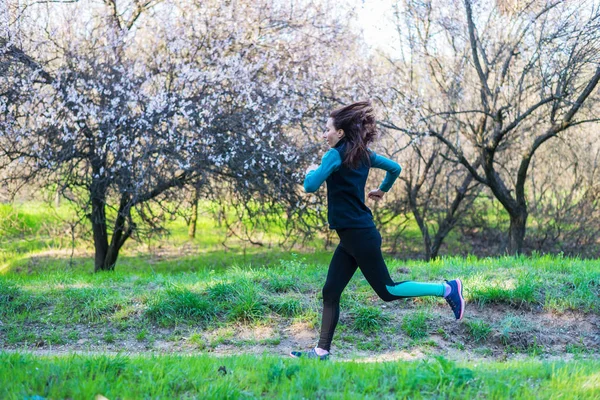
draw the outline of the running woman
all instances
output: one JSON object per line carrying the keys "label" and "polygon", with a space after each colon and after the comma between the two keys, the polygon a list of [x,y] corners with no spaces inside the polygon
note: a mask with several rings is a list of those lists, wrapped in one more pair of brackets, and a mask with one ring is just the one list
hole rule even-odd
{"label": "running woman", "polygon": [[335,229],[340,241],[331,260],[325,284],[322,291],[323,299],[323,310],[320,337],[316,347],[306,352],[294,351],[289,354],[293,357],[316,358],[324,360],[329,357],[331,344],[339,316],[340,296],[358,267],[379,297],[386,302],[404,298],[427,296],[445,297],[457,320],[462,320],[465,304],[462,294],[462,283],[460,279],[436,283],[425,283],[409,281],[395,282],[391,279],[381,252],[382,239],[374,224],[371,211],[365,204],[365,186],[370,168],[379,168],[387,172],[380,187],[367,193],[370,200],[379,201],[391,188],[401,171],[401,166],[367,148],[376,138],[376,123],[371,102],[357,102],[331,112],[323,136],[331,148],[323,155],[321,165],[312,165],[307,169],[304,184],[306,192],[316,192],[324,181],[327,185],[328,219],[330,229]]}

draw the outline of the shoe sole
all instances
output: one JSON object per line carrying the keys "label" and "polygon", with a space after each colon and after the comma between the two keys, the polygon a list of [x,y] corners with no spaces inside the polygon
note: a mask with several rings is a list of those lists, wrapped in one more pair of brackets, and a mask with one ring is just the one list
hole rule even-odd
{"label": "shoe sole", "polygon": [[[293,354],[290,351],[289,355],[290,357],[298,359],[302,358],[301,356],[297,356]],[[322,358],[321,357],[323,356],[319,356],[314,358],[318,358],[320,361],[324,361],[328,360],[328,357]],[[309,357],[303,357],[309,359],[311,358]]]}
{"label": "shoe sole", "polygon": [[462,293],[462,283],[460,279],[456,279],[457,284],[458,288],[460,301],[461,303],[461,311],[458,319],[456,320],[462,320],[464,313],[465,304],[464,299]]}

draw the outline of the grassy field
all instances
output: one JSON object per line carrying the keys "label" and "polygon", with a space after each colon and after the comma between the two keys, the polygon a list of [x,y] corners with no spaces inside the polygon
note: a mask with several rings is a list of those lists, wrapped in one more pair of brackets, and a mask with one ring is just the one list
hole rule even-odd
{"label": "grassy field", "polygon": [[429,263],[386,258],[394,280],[439,281],[456,277],[463,279],[468,306],[464,322],[456,323],[443,299],[423,298],[385,303],[378,299],[359,272],[342,295],[342,310],[330,362],[313,364],[287,358],[288,351],[313,347],[318,336],[321,293],[332,249],[284,251],[274,246],[255,247],[233,242],[221,246],[223,231],[206,216],[201,218],[197,240],[188,241],[183,221],[170,222],[171,236],[140,243],[129,242],[114,272],[93,274],[92,248],[78,240],[74,248],[64,234],[61,212],[31,206],[19,209],[2,209],[0,260],[0,352],[0,398],[88,398],[100,394],[110,398],[165,397],[219,398],[286,397],[324,398],[405,397],[555,398],[558,391],[568,398],[593,398],[600,393],[600,261],[560,257],[445,258]]}
{"label": "grassy field", "polygon": [[269,356],[241,356],[217,358],[208,356],[95,356],[37,357],[25,354],[0,354],[0,397],[4,399],[61,398],[94,398],[99,394],[107,398],[177,398],[232,399],[246,398],[369,399],[426,398],[469,399],[596,398],[600,391],[600,362],[588,360],[576,363],[544,362],[529,360],[516,362],[458,363],[440,357],[414,362],[365,363],[361,362],[329,363],[287,359]]}

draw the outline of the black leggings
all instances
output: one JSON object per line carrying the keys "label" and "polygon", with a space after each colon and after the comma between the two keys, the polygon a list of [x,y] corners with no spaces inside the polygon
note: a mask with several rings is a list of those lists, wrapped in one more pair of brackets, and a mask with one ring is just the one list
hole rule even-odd
{"label": "black leggings", "polygon": [[323,312],[320,339],[317,347],[329,351],[335,329],[339,319],[339,307],[341,295],[358,266],[368,282],[382,300],[387,301],[393,301],[404,297],[390,294],[385,285],[392,286],[402,282],[392,282],[381,252],[381,236],[377,229],[373,228],[349,229],[337,230],[340,241],[331,260],[326,281],[322,291],[323,297]]}

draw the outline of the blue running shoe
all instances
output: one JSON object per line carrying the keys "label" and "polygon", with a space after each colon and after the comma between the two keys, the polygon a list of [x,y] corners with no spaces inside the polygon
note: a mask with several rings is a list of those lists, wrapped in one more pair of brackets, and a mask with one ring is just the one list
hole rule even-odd
{"label": "blue running shoe", "polygon": [[463,318],[465,303],[462,293],[462,283],[460,279],[455,279],[457,280],[447,281],[446,279],[446,283],[451,287],[451,291],[445,298],[448,303],[452,309],[457,320],[461,320]]}
{"label": "blue running shoe", "polygon": [[324,355],[320,356],[316,353],[315,349],[311,349],[311,350],[306,352],[294,351],[290,352],[290,356],[294,358],[305,358],[314,359],[318,358],[318,359],[323,361],[328,359],[329,357],[329,353]]}

